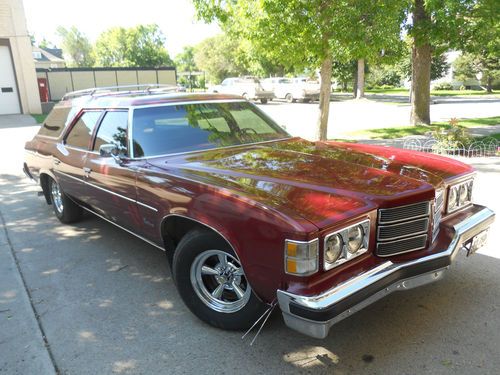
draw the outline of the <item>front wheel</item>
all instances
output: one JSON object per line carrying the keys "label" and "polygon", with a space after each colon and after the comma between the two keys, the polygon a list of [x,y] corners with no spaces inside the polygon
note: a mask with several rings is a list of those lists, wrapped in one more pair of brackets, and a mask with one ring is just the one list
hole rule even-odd
{"label": "front wheel", "polygon": [[263,98],[259,100],[261,101],[262,104],[267,104],[268,100],[269,99]]}
{"label": "front wheel", "polygon": [[285,98],[288,103],[293,103],[294,101],[293,95],[289,93],[287,94],[286,94]]}
{"label": "front wheel", "polygon": [[185,235],[179,244],[175,252],[173,262],[173,275],[180,295],[186,305],[198,318],[215,327],[231,330],[242,330],[250,327],[264,311],[265,306],[254,294],[239,261],[231,247],[222,239],[214,233],[203,230],[194,230]]}
{"label": "front wheel", "polygon": [[66,224],[78,221],[81,217],[83,212],[81,207],[72,201],[63,191],[58,183],[54,179],[50,179],[49,189],[50,197],[54,212],[56,216],[61,222]]}

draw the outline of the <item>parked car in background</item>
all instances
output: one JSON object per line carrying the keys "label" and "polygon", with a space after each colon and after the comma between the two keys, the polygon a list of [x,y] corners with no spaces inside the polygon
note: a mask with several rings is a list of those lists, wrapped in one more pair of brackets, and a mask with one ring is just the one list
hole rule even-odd
{"label": "parked car in background", "polygon": [[316,81],[312,81],[306,78],[292,78],[275,77],[264,79],[262,82],[263,86],[269,90],[272,90],[277,99],[284,99],[289,103],[297,101],[308,102],[315,100],[319,100],[320,90],[319,83]]}
{"label": "parked car in background", "polygon": [[281,309],[285,323],[290,327],[313,337],[324,338],[332,325],[388,294],[439,280],[462,248],[471,256],[484,242],[495,213],[472,202],[474,171],[469,165],[445,157],[380,146],[335,142],[312,142],[291,136],[254,105],[237,96],[210,94],[163,93],[144,90],[111,92],[90,91],[71,95],[56,105],[34,138],[25,144],[26,157],[23,169],[27,176],[41,186],[46,202],[52,205],[56,216],[63,224],[78,221],[85,209],[166,252],[180,296],[191,311],[207,324],[226,329],[246,329],[277,305]]}
{"label": "parked car in background", "polygon": [[212,93],[219,93],[237,95],[241,96],[247,100],[260,101],[263,105],[274,98],[273,90],[266,90],[262,85],[259,79],[254,77],[243,77],[239,78],[225,78],[220,85],[212,86],[208,91]]}

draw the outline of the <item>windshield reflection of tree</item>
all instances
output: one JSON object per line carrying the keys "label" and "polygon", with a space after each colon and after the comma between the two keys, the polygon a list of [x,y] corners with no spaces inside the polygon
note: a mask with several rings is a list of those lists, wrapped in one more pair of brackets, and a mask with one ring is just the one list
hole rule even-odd
{"label": "windshield reflection of tree", "polygon": [[[186,112],[186,116],[189,126],[210,132],[208,136],[208,141],[219,146],[229,146],[264,141],[277,138],[281,135],[276,130],[254,111],[251,111],[256,120],[264,122],[269,126],[270,133],[259,134],[252,126],[252,123],[239,124],[230,112],[248,110],[252,109],[247,103],[226,103],[210,104],[206,104],[200,104],[184,105],[183,108]],[[229,131],[223,131],[215,125],[223,120]],[[200,126],[200,122],[207,126]]]}

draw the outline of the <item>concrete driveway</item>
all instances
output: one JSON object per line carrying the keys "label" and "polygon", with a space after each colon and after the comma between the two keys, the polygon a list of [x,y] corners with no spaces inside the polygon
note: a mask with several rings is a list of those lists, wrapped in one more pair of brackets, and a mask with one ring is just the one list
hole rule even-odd
{"label": "concrete driveway", "polygon": [[[500,364],[500,257],[498,250],[500,218],[495,224],[489,246],[470,258],[461,257],[446,278],[438,283],[404,293],[391,295],[336,325],[324,341],[309,338],[286,328],[277,310],[253,346],[237,332],[226,332],[210,327],[196,319],[183,304],[175,289],[163,253],[92,215],[76,225],[61,225],[42,198],[36,196],[37,187],[31,187],[21,173],[23,143],[36,131],[36,127],[11,127],[0,128],[0,211],[2,221],[0,231],[0,374],[130,374],[248,373],[253,374],[289,373],[340,374],[497,374]],[[476,200],[500,212],[500,201],[497,190],[500,162],[498,158],[472,161],[479,168],[475,192]]]}

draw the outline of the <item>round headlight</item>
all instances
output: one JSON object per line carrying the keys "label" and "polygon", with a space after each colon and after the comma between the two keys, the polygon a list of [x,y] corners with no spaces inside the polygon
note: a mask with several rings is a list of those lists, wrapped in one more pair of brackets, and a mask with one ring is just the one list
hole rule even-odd
{"label": "round headlight", "polygon": [[455,187],[451,187],[449,191],[448,204],[448,210],[450,210],[454,209],[457,205],[457,190]]}
{"label": "round headlight", "polygon": [[328,238],[325,244],[325,261],[328,263],[333,263],[338,260],[342,252],[343,245],[343,241],[341,235],[340,237],[339,233]]}
{"label": "round headlight", "polygon": [[348,230],[348,246],[347,246],[349,253],[353,254],[360,249],[363,243],[363,237],[364,233],[363,228],[360,224],[356,226],[352,227]]}
{"label": "round headlight", "polygon": [[467,186],[466,184],[462,184],[459,189],[459,205],[463,205],[467,201],[468,195],[468,191]]}

